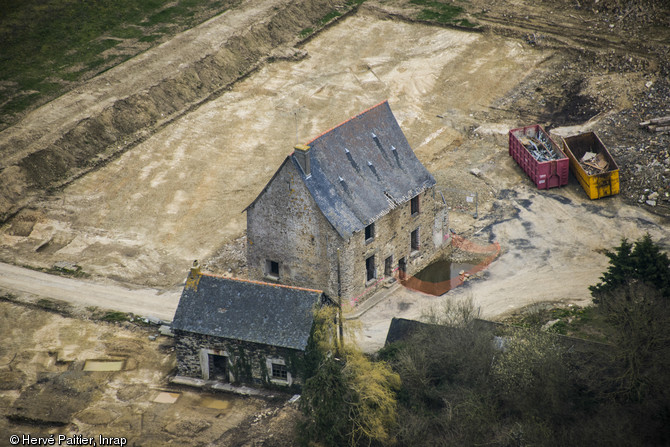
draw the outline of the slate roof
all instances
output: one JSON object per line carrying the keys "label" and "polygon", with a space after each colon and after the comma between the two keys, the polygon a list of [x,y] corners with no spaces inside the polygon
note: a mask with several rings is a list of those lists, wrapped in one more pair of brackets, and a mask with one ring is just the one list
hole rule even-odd
{"label": "slate roof", "polygon": [[394,116],[386,100],[319,136],[307,144],[310,148],[311,176],[305,176],[294,155],[290,157],[302,175],[302,179],[324,215],[343,238],[348,239],[352,234],[361,230],[393,209],[437,183],[433,177],[416,157]]}
{"label": "slate roof", "polygon": [[306,348],[313,322],[313,307],[319,303],[322,295],[322,291],[280,285],[200,274],[199,279],[191,273],[182,294],[172,325],[173,329],[220,337],[301,350]]}

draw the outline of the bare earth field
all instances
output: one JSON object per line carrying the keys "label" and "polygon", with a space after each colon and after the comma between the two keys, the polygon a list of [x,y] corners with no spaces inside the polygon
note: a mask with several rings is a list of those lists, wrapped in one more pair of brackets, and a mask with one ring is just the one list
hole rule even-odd
{"label": "bare earth field", "polygon": [[[448,188],[479,194],[478,217],[471,209],[451,201],[450,228],[480,244],[500,243],[501,256],[481,275],[439,298],[397,287],[387,298],[361,315],[361,345],[370,353],[382,346],[391,317],[419,318],[427,309],[449,300],[472,298],[484,317],[494,319],[534,303],[589,304],[588,286],[596,283],[608,262],[602,251],[649,233],[661,245],[670,249],[668,213],[670,201],[670,136],[646,134],[636,125],[651,113],[669,116],[670,75],[663,66],[665,43],[670,43],[668,28],[648,26],[646,11],[602,9],[594,3],[577,8],[569,2],[507,2],[501,6],[478,0],[470,4],[471,19],[482,25],[476,32],[414,21],[416,9],[404,1],[370,1],[293,49],[301,25],[295,24],[280,53],[243,71],[231,86],[141,132],[125,150],[43,193],[37,193],[0,227],[0,262],[48,270],[63,261],[80,266],[86,280],[36,277],[31,289],[11,283],[15,271],[3,266],[0,293],[11,292],[35,302],[41,297],[68,301],[80,311],[92,306],[169,318],[188,269],[195,258],[212,272],[245,276],[245,207],[256,197],[296,142],[304,142],[387,98],[413,149],[446,192]],[[0,409],[0,433],[38,432],[25,407],[50,389],[81,400],[64,409],[64,425],[41,427],[39,433],[104,433],[128,437],[138,445],[285,445],[271,433],[287,433],[297,411],[278,402],[207,395],[184,389],[174,405],[152,401],[164,389],[175,362],[169,338],[148,339],[155,331],[129,324],[101,324],[0,302]],[[106,106],[146,86],[142,78],[161,79],[196,63],[192,52],[220,46],[289,1],[248,2],[112,70],[28,115],[21,123],[0,133],[0,149],[32,134],[5,157],[2,167],[30,146],[52,140],[73,127],[77,119],[99,113]],[[567,187],[539,192],[507,153],[507,131],[513,127],[542,123],[556,135],[569,135],[584,130],[596,130],[621,164],[622,195],[590,202],[572,175]],[[124,371],[88,373],[74,391],[65,372],[80,374],[84,360],[126,358]],[[267,57],[278,49],[261,42],[258,51]],[[658,192],[657,206],[643,205],[650,192]],[[66,397],[46,394],[42,402]]]}
{"label": "bare earth field", "polygon": [[[59,260],[74,262],[91,274],[122,279],[134,283],[168,287],[179,283],[193,259],[208,259],[220,247],[244,235],[246,223],[243,209],[255,198],[296,142],[296,121],[298,141],[302,143],[367,108],[387,98],[420,159],[437,174],[456,165],[448,150],[459,147],[467,137],[435,115],[458,109],[461,127],[469,122],[469,114],[496,100],[524,79],[529,69],[550,56],[548,52],[525,49],[519,42],[490,36],[380,19],[370,15],[362,14],[343,20],[303,47],[310,57],[298,62],[277,62],[266,66],[225,94],[171,124],[119,158],[69,185],[63,190],[36,205],[39,215],[29,236],[13,236],[5,232],[0,240],[3,258],[15,263],[49,267]],[[478,158],[499,150],[489,141]],[[443,183],[454,184],[446,170]]]}
{"label": "bare earth field", "polygon": [[[0,352],[0,446],[9,445],[9,435],[40,437],[54,435],[94,437],[97,444],[99,435],[126,439],[127,445],[160,446],[171,444],[187,446],[206,445],[231,445],[225,441],[238,426],[251,426],[280,412],[289,413],[297,411],[291,406],[285,407],[287,396],[276,399],[263,399],[170,386],[166,379],[175,366],[172,338],[160,337],[152,342],[148,337],[157,331],[127,323],[118,324],[95,322],[77,318],[68,318],[41,310],[0,301],[0,317],[4,321],[13,321],[14,325],[0,325],[0,335],[4,341]],[[81,371],[89,360],[115,360],[124,362],[120,371]]]}

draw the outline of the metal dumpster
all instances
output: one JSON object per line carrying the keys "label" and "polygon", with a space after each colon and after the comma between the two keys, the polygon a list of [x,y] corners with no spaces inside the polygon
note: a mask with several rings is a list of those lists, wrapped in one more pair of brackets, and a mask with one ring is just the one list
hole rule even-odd
{"label": "metal dumpster", "polygon": [[540,189],[546,189],[566,185],[568,181],[569,165],[569,160],[561,150],[559,145],[554,142],[540,125],[534,125],[521,128],[509,130],[509,153],[523,170]]}
{"label": "metal dumpster", "polygon": [[607,196],[619,194],[619,170],[618,166],[606,147],[595,133],[589,132],[582,134],[563,138],[563,148],[569,159],[572,171],[590,199],[596,199]]}

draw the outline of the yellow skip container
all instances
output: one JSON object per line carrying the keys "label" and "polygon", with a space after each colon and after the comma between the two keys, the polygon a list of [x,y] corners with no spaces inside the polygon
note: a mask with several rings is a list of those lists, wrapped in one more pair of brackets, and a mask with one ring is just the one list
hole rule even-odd
{"label": "yellow skip container", "polygon": [[618,166],[606,147],[595,133],[590,132],[563,138],[563,148],[570,161],[570,168],[590,199],[597,199],[619,193],[619,170]]}

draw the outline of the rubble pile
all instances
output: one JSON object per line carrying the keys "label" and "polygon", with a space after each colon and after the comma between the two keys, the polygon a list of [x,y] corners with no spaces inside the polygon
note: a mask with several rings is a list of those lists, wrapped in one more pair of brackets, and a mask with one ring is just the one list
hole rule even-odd
{"label": "rubble pile", "polygon": [[[548,130],[554,127],[591,124],[589,130],[596,132],[610,152],[619,167],[620,195],[628,202],[644,206],[656,213],[670,216],[670,132],[650,130],[649,125],[666,125],[650,121],[670,116],[670,62],[659,60],[658,70],[648,73],[649,69],[638,57],[625,58],[609,55],[598,57],[591,64],[582,53],[571,53],[572,60],[561,60],[547,66],[548,73],[545,77],[537,76],[515,90],[495,105],[501,109],[512,110],[524,119],[544,123],[544,128]],[[595,90],[580,90],[576,96],[571,88],[575,79],[587,80],[592,77],[609,76],[616,72],[625,73],[642,73],[639,86],[627,92],[626,101],[617,102],[615,96],[616,90],[609,89]],[[648,120],[649,126],[639,127]],[[528,110],[538,114],[533,117]],[[556,97],[568,102],[561,103]]]}
{"label": "rubble pile", "polygon": [[[626,110],[608,118],[602,123],[600,132],[610,144],[610,149],[619,166],[621,182],[621,194],[629,201],[651,207],[656,212],[666,215],[670,215],[670,134],[662,132],[650,132],[646,129],[639,128],[640,114],[634,110]],[[668,104],[659,104],[653,107],[655,101],[644,101],[652,113],[646,113],[645,116],[666,116],[670,110],[663,110]],[[670,94],[666,81],[663,90],[666,94]],[[629,132],[620,132],[624,128]]]}

